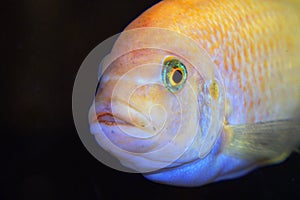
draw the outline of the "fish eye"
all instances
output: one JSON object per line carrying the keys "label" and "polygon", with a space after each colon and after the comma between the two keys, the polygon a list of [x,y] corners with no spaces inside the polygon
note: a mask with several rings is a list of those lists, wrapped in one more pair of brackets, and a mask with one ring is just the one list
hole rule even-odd
{"label": "fish eye", "polygon": [[185,65],[179,60],[175,58],[171,58],[173,59],[167,59],[164,61],[162,73],[162,78],[163,82],[167,89],[171,92],[176,92],[182,89],[186,81],[187,77],[187,71]]}

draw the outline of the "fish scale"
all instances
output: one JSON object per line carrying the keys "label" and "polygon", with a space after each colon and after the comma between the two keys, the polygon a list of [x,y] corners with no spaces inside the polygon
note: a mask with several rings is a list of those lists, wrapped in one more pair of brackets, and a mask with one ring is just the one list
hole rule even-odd
{"label": "fish scale", "polygon": [[[206,1],[196,0],[168,0],[160,3],[138,18],[134,22],[129,25],[128,29],[143,27],[156,27],[165,28],[179,32],[193,38],[201,46],[205,49],[212,58],[223,78],[227,100],[232,112],[227,114],[228,122],[234,124],[251,123],[271,120],[282,118],[292,117],[292,112],[295,108],[295,100],[291,94],[295,90],[299,90],[298,86],[293,87],[282,81],[288,61],[299,73],[299,67],[298,60],[292,57],[300,50],[299,45],[299,36],[297,36],[297,31],[299,34],[299,17],[295,10],[291,9],[287,2],[281,1],[253,1],[249,0],[243,1],[233,0],[229,1],[223,0],[210,0]],[[279,94],[287,97],[284,99],[279,99],[275,97]],[[176,10],[176,12],[168,13],[161,10]],[[273,109],[275,105],[280,105],[275,109]],[[288,55],[283,55],[288,51]]]}

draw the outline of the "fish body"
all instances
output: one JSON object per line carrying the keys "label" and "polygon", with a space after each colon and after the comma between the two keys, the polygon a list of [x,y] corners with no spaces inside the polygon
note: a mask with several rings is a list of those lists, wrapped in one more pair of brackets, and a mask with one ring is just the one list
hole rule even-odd
{"label": "fish body", "polygon": [[[207,51],[223,78],[224,84],[226,91],[226,99],[230,107],[226,117],[229,124],[242,124],[273,120],[292,117],[294,113],[292,112],[300,100],[299,96],[293,96],[293,92],[285,87],[293,80],[290,78],[293,73],[299,72],[299,56],[300,32],[299,11],[294,8],[292,3],[288,1],[271,1],[235,0],[231,1],[223,0],[186,0],[166,0],[158,4],[147,11],[130,24],[127,29],[146,27],[157,27],[164,28],[184,34],[193,39],[202,47]],[[276,98],[279,94],[291,98]],[[295,86],[290,88],[294,90]]]}
{"label": "fish body", "polygon": [[[101,146],[116,156],[125,165],[129,167],[147,168],[144,175],[151,180],[172,185],[189,186],[198,186],[217,181],[239,177],[260,166],[281,162],[300,144],[300,131],[298,118],[300,110],[300,33],[300,4],[296,1],[270,0],[165,0],[152,7],[132,22],[124,31],[143,30],[136,34],[120,37],[111,51],[120,56],[111,63],[102,76],[98,91],[90,113],[91,130]],[[164,88],[165,82],[161,78],[164,67],[173,62],[172,58],[177,57],[186,66],[185,71],[180,71],[182,80],[182,73],[186,73],[186,83],[182,82],[182,88]],[[193,40],[204,52],[201,56],[190,46],[182,44],[179,38],[171,36],[151,37],[147,31],[155,28],[173,32]],[[135,48],[152,42],[172,47],[176,52],[163,49]],[[208,75],[204,77],[201,66],[194,66],[192,62],[206,63]],[[121,153],[107,144],[107,138],[114,145],[122,149]],[[203,103],[202,97],[216,104],[216,109],[210,107],[212,103]],[[206,134],[212,136],[211,143],[207,138],[204,143],[202,136]],[[166,134],[160,137],[153,133],[159,129]],[[174,132],[179,133],[174,141],[169,139]],[[100,124],[101,130],[95,127],[96,122]],[[174,161],[165,166],[161,163],[168,163],[169,159]],[[185,150],[178,158],[177,152]],[[163,150],[159,152],[166,145],[171,146]],[[182,53],[187,57],[179,57]],[[134,152],[129,156],[125,153]],[[122,128],[116,128],[120,123]]]}

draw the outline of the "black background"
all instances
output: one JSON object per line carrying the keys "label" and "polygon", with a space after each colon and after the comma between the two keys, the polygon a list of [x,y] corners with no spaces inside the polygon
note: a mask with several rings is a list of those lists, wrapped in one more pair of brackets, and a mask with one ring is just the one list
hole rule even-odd
{"label": "black background", "polygon": [[71,101],[72,89],[77,71],[85,57],[93,48],[108,37],[120,32],[131,21],[145,10],[158,1],[150,0],[116,0],[112,1],[88,0],[61,1],[57,0],[28,0],[26,1],[10,1],[10,3],[1,3],[1,46],[2,50],[1,79],[2,92],[1,123],[1,176],[0,199],[140,199],[215,199],[219,198],[268,199],[300,199],[300,155],[293,154],[284,164],[259,169],[242,178],[195,188],[184,188],[167,186],[154,183],[148,181],[138,174],[128,174],[116,171],[105,166],[100,163],[90,155],[82,144],[76,132],[72,116]]}

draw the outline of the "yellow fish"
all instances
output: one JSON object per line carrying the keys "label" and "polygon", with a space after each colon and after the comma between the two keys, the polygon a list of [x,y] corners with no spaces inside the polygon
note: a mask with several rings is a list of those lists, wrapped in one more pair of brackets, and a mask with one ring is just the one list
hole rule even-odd
{"label": "yellow fish", "polygon": [[300,0],[165,0],[157,4],[145,12],[131,23],[118,38],[111,52],[102,62],[101,75],[95,99],[89,114],[90,129],[100,146],[117,158],[121,164],[133,171],[143,173],[146,178],[161,183],[183,186],[198,186],[213,182],[239,177],[260,166],[277,163],[286,159],[300,144],[300,127],[299,123],[300,103]]}

